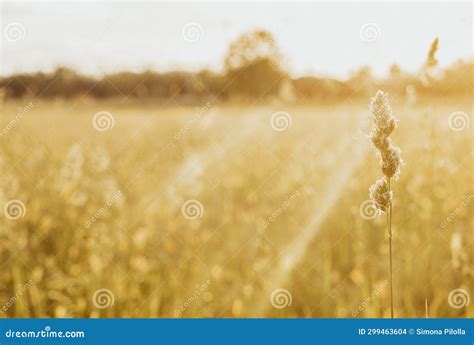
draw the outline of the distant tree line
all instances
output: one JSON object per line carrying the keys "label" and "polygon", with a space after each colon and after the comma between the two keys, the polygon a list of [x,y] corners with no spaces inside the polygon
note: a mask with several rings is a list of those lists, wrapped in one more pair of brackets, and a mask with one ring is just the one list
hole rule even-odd
{"label": "distant tree line", "polygon": [[354,73],[346,80],[340,80],[310,76],[291,78],[283,66],[283,59],[271,32],[259,30],[244,34],[231,43],[224,61],[224,73],[203,70],[196,73],[180,71],[161,73],[149,70],[140,73],[126,72],[113,73],[97,78],[82,75],[71,69],[62,67],[51,73],[26,73],[0,78],[0,94],[7,99],[38,97],[45,99],[87,97],[99,99],[112,98],[122,98],[135,99],[152,98],[165,101],[171,97],[176,101],[187,103],[198,103],[204,100],[215,99],[222,101],[233,101],[250,102],[280,99],[287,101],[331,101],[349,97],[353,98],[366,97],[379,88],[398,94],[410,96],[437,95],[473,95],[474,60],[460,61],[441,71],[435,56],[438,46],[438,38],[433,41],[424,64],[417,73],[408,73],[403,71],[396,65],[390,66],[389,77],[382,79],[375,78],[368,67],[363,67]]}

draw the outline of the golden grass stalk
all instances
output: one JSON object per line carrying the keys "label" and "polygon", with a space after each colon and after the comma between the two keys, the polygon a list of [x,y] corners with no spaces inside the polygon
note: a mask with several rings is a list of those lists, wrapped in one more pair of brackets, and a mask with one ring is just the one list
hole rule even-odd
{"label": "golden grass stalk", "polygon": [[389,244],[390,278],[390,285],[391,317],[394,318],[393,287],[393,270],[392,247],[392,205],[393,193],[391,187],[391,179],[398,179],[400,169],[403,163],[401,156],[401,150],[397,147],[393,145],[389,136],[398,125],[398,120],[394,117],[389,103],[387,94],[379,89],[371,101],[370,107],[370,112],[374,125],[370,137],[372,143],[378,151],[380,158],[380,164],[384,177],[376,181],[369,189],[369,195],[376,209],[386,213]]}

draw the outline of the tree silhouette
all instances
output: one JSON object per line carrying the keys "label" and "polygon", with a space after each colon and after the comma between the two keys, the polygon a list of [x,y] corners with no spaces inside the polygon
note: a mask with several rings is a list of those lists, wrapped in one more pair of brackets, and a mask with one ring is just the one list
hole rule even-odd
{"label": "tree silhouette", "polygon": [[246,99],[265,99],[277,95],[284,80],[285,74],[280,66],[281,60],[281,55],[273,36],[270,32],[262,30],[258,30],[249,33],[243,34],[230,44],[224,62],[226,73],[227,90],[228,94],[235,98]]}

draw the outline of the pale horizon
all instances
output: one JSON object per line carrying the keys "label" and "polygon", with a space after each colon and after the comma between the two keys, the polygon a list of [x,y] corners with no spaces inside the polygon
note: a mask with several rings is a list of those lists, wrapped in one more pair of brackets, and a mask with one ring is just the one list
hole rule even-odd
{"label": "pale horizon", "polygon": [[[254,3],[196,3],[172,3],[156,2],[148,3],[86,2],[66,3],[30,2],[13,3],[3,2],[1,19],[2,29],[1,64],[0,73],[4,75],[40,71],[49,72],[60,66],[70,67],[84,74],[97,76],[120,71],[141,71],[148,69],[164,72],[173,70],[196,71],[204,69],[220,71],[228,45],[241,34],[256,29],[263,29],[272,32],[285,59],[284,66],[292,76],[319,75],[343,79],[361,67],[368,65],[376,76],[385,76],[393,63],[408,72],[416,72],[422,66],[431,43],[436,36],[440,41],[437,57],[441,66],[447,66],[459,60],[472,58],[472,7],[470,3],[445,4],[373,3]],[[23,39],[11,42],[5,39],[5,28],[12,23],[19,23],[24,27]],[[199,30],[197,41],[183,39],[184,27],[191,23],[191,29]],[[366,25],[376,38],[363,39],[361,31]]]}

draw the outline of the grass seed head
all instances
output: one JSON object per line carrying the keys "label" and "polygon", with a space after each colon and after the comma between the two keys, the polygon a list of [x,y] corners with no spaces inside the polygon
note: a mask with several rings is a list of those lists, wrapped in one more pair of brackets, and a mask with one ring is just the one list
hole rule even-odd
{"label": "grass seed head", "polygon": [[403,161],[401,157],[401,150],[392,144],[391,138],[389,137],[398,124],[398,119],[394,117],[388,99],[387,93],[379,90],[372,99],[369,107],[371,116],[373,120],[373,127],[371,132],[370,139],[373,145],[378,151],[380,159],[380,164],[384,177],[380,179],[373,185],[369,189],[369,195],[375,206],[380,211],[385,212],[390,205],[393,195],[390,189],[390,179],[393,178],[398,179],[398,178]]}
{"label": "grass seed head", "polygon": [[374,123],[373,135],[377,136],[388,137],[398,125],[398,119],[393,116],[391,108],[388,99],[388,94],[380,90],[376,94],[371,100],[370,108],[370,112]]}
{"label": "grass seed head", "polygon": [[393,178],[398,179],[401,167],[403,163],[401,156],[401,150],[397,147],[392,145],[388,145],[388,147],[381,151],[381,158],[380,163],[382,171],[387,178]]}
{"label": "grass seed head", "polygon": [[372,201],[375,208],[383,212],[386,212],[392,200],[393,194],[389,189],[388,183],[385,178],[381,178],[374,183],[369,189],[369,196]]}

